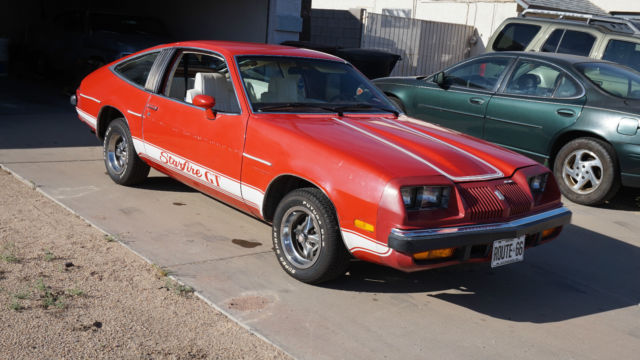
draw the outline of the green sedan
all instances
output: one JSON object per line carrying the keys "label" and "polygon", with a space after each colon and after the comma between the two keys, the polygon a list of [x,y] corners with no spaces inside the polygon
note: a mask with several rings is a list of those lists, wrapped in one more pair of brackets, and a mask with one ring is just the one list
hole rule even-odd
{"label": "green sedan", "polygon": [[572,201],[588,205],[602,203],[615,195],[621,186],[640,187],[640,73],[626,67],[609,62],[569,55],[540,53],[502,52],[482,55],[462,62],[431,76],[381,78],[374,81],[395,104],[409,116],[444,126],[494,143],[528,156],[546,164],[552,169],[563,194]]}

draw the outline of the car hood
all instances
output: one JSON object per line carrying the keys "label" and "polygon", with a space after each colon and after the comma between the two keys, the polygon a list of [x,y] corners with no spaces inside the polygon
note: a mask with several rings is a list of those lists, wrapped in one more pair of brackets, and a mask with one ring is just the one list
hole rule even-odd
{"label": "car hood", "polygon": [[296,123],[296,129],[306,137],[340,152],[342,157],[348,157],[369,167],[385,174],[390,178],[417,176],[443,175],[455,182],[487,180],[511,176],[518,168],[535,164],[533,160],[475,138],[422,121],[404,116],[398,118],[375,116],[345,116],[332,117],[320,122],[302,121]]}

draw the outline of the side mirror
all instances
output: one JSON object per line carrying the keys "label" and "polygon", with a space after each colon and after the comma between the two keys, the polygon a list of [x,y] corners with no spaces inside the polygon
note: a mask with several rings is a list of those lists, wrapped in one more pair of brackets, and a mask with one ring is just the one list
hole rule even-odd
{"label": "side mirror", "polygon": [[442,71],[441,71],[434,76],[434,81],[439,87],[444,88],[445,84],[445,73]]}
{"label": "side mirror", "polygon": [[207,118],[211,120],[215,119],[215,114],[213,108],[215,105],[215,101],[214,97],[207,95],[195,95],[192,102],[196,106],[204,108],[206,111]]}

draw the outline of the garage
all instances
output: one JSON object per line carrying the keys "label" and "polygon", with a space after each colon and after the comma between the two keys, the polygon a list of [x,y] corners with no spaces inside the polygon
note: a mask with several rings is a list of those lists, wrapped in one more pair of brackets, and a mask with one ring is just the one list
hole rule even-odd
{"label": "garage", "polygon": [[[185,2],[151,1],[80,1],[52,2],[41,0],[26,0],[18,2],[13,2],[0,12],[0,75],[32,72],[32,64],[40,67],[53,65],[55,69],[83,66],[90,68],[114,60],[120,56],[149,46],[153,44],[171,41],[206,39],[268,43],[280,43],[287,40],[297,40],[302,27],[300,0],[238,0],[233,2],[216,0],[200,0]],[[109,36],[99,33],[109,32]],[[56,60],[65,64],[55,64]],[[30,69],[24,68],[27,63]]]}

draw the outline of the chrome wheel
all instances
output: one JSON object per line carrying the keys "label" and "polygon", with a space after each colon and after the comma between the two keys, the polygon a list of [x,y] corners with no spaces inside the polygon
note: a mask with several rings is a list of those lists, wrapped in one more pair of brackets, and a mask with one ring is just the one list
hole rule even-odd
{"label": "chrome wheel", "polygon": [[109,166],[114,172],[119,174],[123,172],[126,166],[128,159],[128,148],[126,139],[120,134],[114,133],[109,139],[107,146],[107,162]]}
{"label": "chrome wheel", "polygon": [[281,231],[281,238],[283,251],[287,259],[298,268],[303,269],[308,268],[316,262],[321,252],[321,231],[317,219],[306,207],[296,206],[288,210],[283,217]]}
{"label": "chrome wheel", "polygon": [[566,158],[564,162],[562,175],[564,183],[578,194],[588,194],[596,190],[601,184],[603,177],[603,166],[601,161],[595,153],[591,151],[582,149],[578,149],[570,153]]}

